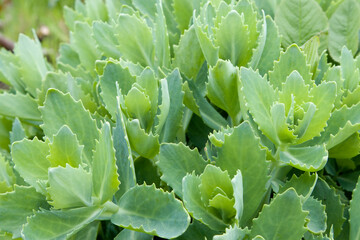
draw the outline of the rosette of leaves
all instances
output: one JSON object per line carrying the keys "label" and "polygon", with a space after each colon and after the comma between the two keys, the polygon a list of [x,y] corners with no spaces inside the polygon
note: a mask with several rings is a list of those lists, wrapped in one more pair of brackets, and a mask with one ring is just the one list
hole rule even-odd
{"label": "rosette of leaves", "polygon": [[[271,166],[270,162],[266,160],[266,151],[260,146],[260,139],[256,136],[248,122],[244,122],[237,127],[224,129],[215,132],[209,136],[209,141],[213,144],[212,149],[207,151],[207,155],[210,159],[206,161],[196,150],[192,150],[182,144],[162,144],[157,163],[162,174],[161,179],[174,189],[175,193],[182,198],[187,209],[193,218],[203,223],[205,226],[195,223],[191,225],[185,234],[191,235],[207,227],[213,235],[224,233],[224,235],[214,237],[221,239],[246,239],[251,236],[251,238],[261,235],[266,239],[287,239],[291,236],[302,237],[305,233],[310,236],[315,235],[325,235],[327,230],[325,204],[322,197],[315,194],[314,190],[318,180],[317,174],[305,173],[298,177],[293,177],[279,187],[275,196],[271,198],[272,189]],[[277,214],[283,213],[281,218],[272,219],[271,214]],[[287,176],[282,176],[280,181],[285,181]],[[336,193],[329,188],[329,195]],[[330,224],[337,220],[331,217]],[[334,194],[335,204],[338,196]],[[287,212],[282,210],[286,204]]]}
{"label": "rosette of leaves", "polygon": [[331,81],[323,82],[317,85],[312,78],[310,67],[306,61],[306,57],[297,45],[291,45],[285,52],[281,54],[279,61],[274,64],[274,70],[269,73],[269,80],[253,70],[244,68],[240,69],[240,82],[239,86],[241,93],[240,101],[245,101],[246,106],[250,114],[249,117],[257,126],[266,139],[263,142],[271,152],[272,156],[279,165],[290,165],[304,171],[317,171],[323,168],[327,161],[328,154],[325,144],[321,141],[315,141],[310,144],[306,145],[307,142],[320,135],[326,126],[334,106],[336,95],[336,83]]}
{"label": "rosette of leaves", "polygon": [[[155,186],[137,185],[130,146],[126,136],[125,124],[120,110],[118,110],[118,120],[113,129],[107,121],[96,122],[80,101],[76,101],[69,93],[64,94],[58,90],[50,89],[47,93],[44,105],[40,110],[43,123],[41,127],[45,134],[42,140],[35,138],[31,140],[18,138],[13,144],[11,149],[13,169],[7,168],[8,179],[18,178],[24,181],[13,186],[13,190],[7,191],[0,195],[0,210],[2,217],[0,221],[0,231],[10,233],[15,238],[22,236],[27,239],[76,239],[81,238],[96,239],[100,221],[109,220],[114,224],[124,228],[167,238],[176,237],[185,231],[189,223],[189,218],[180,201],[176,200],[174,195],[155,188]],[[22,129],[17,127],[16,136],[20,136]],[[5,159],[0,159],[3,166]],[[152,204],[156,208],[148,208]]]}

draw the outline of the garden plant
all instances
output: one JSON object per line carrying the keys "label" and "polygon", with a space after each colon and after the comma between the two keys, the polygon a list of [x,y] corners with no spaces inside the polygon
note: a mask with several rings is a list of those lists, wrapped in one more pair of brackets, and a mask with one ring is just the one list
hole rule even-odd
{"label": "garden plant", "polygon": [[20,34],[13,51],[0,50],[0,81],[9,86],[0,92],[0,239],[58,240],[71,239],[88,239],[145,240],[149,239],[280,240],[360,240],[360,234],[360,61],[359,52],[360,0],[76,0],[74,6],[64,6],[63,16],[70,33],[69,41],[60,45],[55,63],[48,62],[38,37]]}

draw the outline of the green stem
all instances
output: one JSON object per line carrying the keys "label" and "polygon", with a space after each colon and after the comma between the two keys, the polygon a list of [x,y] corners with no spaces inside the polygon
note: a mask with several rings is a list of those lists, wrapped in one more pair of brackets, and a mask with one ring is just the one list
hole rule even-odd
{"label": "green stem", "polygon": [[98,220],[110,220],[113,215],[119,210],[119,206],[112,202],[112,201],[108,201],[102,205],[103,209],[104,209],[100,216],[96,219]]}

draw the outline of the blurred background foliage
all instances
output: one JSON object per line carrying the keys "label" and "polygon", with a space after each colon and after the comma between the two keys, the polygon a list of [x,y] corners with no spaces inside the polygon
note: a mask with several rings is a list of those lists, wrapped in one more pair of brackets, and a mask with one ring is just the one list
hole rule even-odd
{"label": "blurred background foliage", "polygon": [[75,0],[0,0],[0,38],[10,44],[17,41],[19,33],[23,33],[29,36],[36,34],[42,43],[45,55],[51,63],[55,63],[58,47],[61,42],[67,42],[69,37],[68,30],[63,19],[63,7],[66,5],[73,6]]}

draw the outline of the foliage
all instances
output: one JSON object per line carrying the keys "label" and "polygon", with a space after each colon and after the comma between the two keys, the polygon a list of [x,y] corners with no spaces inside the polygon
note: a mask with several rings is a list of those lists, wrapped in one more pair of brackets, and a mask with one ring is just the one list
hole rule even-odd
{"label": "foliage", "polygon": [[286,1],[162,0],[87,0],[75,2],[75,8],[64,7],[64,19],[70,31],[70,41],[60,46],[56,65],[52,66],[44,57],[40,41],[21,34],[13,52],[0,51],[0,80],[11,87],[0,94],[1,133],[0,179],[0,237],[31,239],[151,239],[155,236],[162,238],[191,239],[359,239],[359,198],[360,61],[358,56],[360,4],[357,0],[292,0]]}

